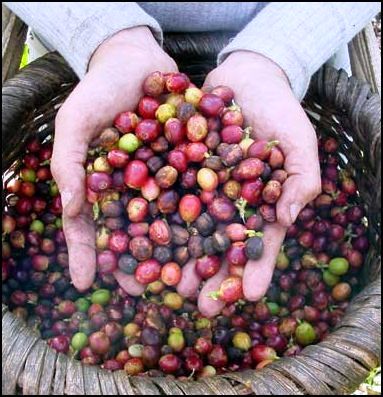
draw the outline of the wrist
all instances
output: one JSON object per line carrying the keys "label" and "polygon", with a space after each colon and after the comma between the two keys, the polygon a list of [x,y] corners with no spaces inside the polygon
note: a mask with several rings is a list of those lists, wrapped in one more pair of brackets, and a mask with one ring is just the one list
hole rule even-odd
{"label": "wrist", "polygon": [[105,40],[99,46],[94,52],[89,62],[89,70],[96,65],[104,62],[110,60],[111,57],[117,56],[120,60],[126,57],[132,59],[132,52],[157,51],[162,51],[150,30],[147,26],[138,26],[132,28],[121,30]]}
{"label": "wrist", "polygon": [[288,78],[283,69],[279,67],[276,63],[269,58],[257,53],[251,51],[240,50],[231,53],[225,60],[221,65],[228,68],[231,70],[240,71],[240,73],[246,72],[246,71],[258,77],[263,76],[267,77],[273,76],[286,83],[290,86]]}

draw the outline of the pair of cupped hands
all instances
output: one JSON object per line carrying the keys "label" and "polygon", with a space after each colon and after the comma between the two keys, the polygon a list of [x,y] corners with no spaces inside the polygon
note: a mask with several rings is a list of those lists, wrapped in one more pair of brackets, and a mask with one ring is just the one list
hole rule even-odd
{"label": "pair of cupped hands", "polygon": [[[81,291],[88,289],[94,281],[96,269],[95,226],[90,205],[85,200],[85,174],[84,165],[89,144],[106,127],[111,126],[116,115],[123,111],[135,109],[142,94],[142,84],[146,76],[154,71],[173,72],[178,70],[175,62],[160,47],[147,27],[136,27],[119,32],[101,44],[92,56],[87,73],[60,108],[55,121],[55,140],[51,168],[61,194],[63,209],[63,225],[68,247],[70,273],[74,286]],[[276,259],[288,228],[295,220],[300,210],[320,192],[321,183],[315,131],[294,95],[284,72],[271,60],[253,52],[238,51],[231,54],[215,69],[208,74],[204,87],[226,85],[234,89],[236,101],[245,115],[245,123],[254,129],[257,139],[278,140],[285,155],[285,169],[289,175],[283,186],[283,191],[277,205],[277,223],[265,225],[264,234],[264,253],[260,260],[249,260],[245,268],[243,283],[244,297],[253,302],[263,297],[271,281]],[[219,272],[206,282],[198,296],[198,306],[203,315],[210,317],[217,315],[224,306],[223,302],[214,300],[208,295],[219,288],[221,282],[228,274],[227,265],[224,261]],[[183,267],[182,278],[176,289],[184,297],[196,296],[201,280],[194,271],[195,259],[190,259]],[[121,287],[130,294],[136,296],[141,295],[145,288],[132,277],[117,270],[114,275]]]}

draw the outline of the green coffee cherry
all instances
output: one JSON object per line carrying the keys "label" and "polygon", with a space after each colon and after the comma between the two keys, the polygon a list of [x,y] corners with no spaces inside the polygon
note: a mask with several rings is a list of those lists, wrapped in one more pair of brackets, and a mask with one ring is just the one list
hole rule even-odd
{"label": "green coffee cherry", "polygon": [[323,273],[323,279],[326,285],[330,286],[331,287],[335,286],[339,281],[340,277],[335,275],[328,270],[325,270]]}
{"label": "green coffee cherry", "polygon": [[295,337],[298,343],[304,346],[308,345],[312,343],[316,340],[316,334],[314,329],[310,324],[306,322],[303,322],[296,328],[295,333]]}
{"label": "green coffee cherry", "polygon": [[135,345],[131,345],[128,349],[128,353],[131,354],[129,355],[135,358],[139,358],[142,357],[142,353],[144,348],[144,346],[140,344],[133,344]]}
{"label": "green coffee cherry", "polygon": [[199,318],[195,323],[195,328],[196,330],[200,330],[206,328],[211,328],[211,323],[209,319],[205,318]]}
{"label": "green coffee cherry", "polygon": [[271,314],[272,315],[278,315],[280,311],[280,307],[277,303],[273,302],[266,302],[266,304],[268,307]]}
{"label": "green coffee cherry", "polygon": [[175,330],[171,331],[170,332],[168,337],[167,344],[176,352],[180,352],[184,349],[185,345],[185,340],[182,331],[178,329]]}
{"label": "green coffee cherry", "polygon": [[88,338],[86,334],[82,332],[76,332],[72,337],[71,341],[71,345],[75,351],[79,351],[80,350],[88,345]]}
{"label": "green coffee cherry", "polygon": [[87,312],[88,308],[89,308],[90,304],[89,300],[83,297],[79,298],[75,301],[75,303],[76,307],[78,311],[83,312]]}
{"label": "green coffee cherry", "polygon": [[106,305],[109,301],[111,297],[111,294],[109,290],[105,289],[98,289],[100,290],[96,290],[91,296],[91,299],[92,303],[96,303],[102,305]]}
{"label": "green coffee cherry", "polygon": [[53,197],[57,196],[59,193],[58,185],[54,182],[50,184],[50,195]]}
{"label": "green coffee cherry", "polygon": [[129,134],[124,134],[119,140],[118,145],[119,149],[120,149],[128,153],[132,153],[136,151],[141,145],[141,141],[137,138],[135,134],[131,133],[127,133]]}
{"label": "green coffee cherry", "polygon": [[166,104],[161,104],[156,111],[155,115],[158,121],[162,123],[165,123],[168,119],[176,117],[176,110],[175,106],[171,104],[165,103]]}
{"label": "green coffee cherry", "polygon": [[277,269],[282,270],[284,270],[288,268],[289,264],[289,259],[286,254],[282,251],[278,254],[276,261],[276,265]]}
{"label": "green coffee cherry", "polygon": [[45,227],[43,222],[37,219],[34,219],[30,225],[30,230],[33,231],[37,232],[38,234],[42,234],[44,231]]}
{"label": "green coffee cherry", "polygon": [[346,274],[349,269],[349,265],[348,261],[344,258],[340,257],[336,258],[334,258],[329,262],[329,266],[328,269],[333,275],[340,276]]}
{"label": "green coffee cherry", "polygon": [[233,341],[233,346],[243,351],[248,351],[251,347],[251,339],[249,335],[247,333],[243,332],[236,332],[233,338],[232,343]]}

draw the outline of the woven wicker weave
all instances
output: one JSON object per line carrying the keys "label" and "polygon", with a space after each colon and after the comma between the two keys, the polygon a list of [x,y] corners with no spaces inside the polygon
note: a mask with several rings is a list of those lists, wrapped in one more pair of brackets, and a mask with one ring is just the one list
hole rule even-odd
{"label": "woven wicker weave", "polygon": [[[381,242],[380,238],[381,154],[380,97],[372,94],[368,85],[348,77],[344,72],[324,67],[314,77],[304,105],[313,123],[317,128],[335,136],[341,141],[340,150],[348,160],[348,167],[353,171],[368,215],[371,246],[366,261],[364,276],[364,289],[353,300],[339,326],[323,341],[316,345],[306,347],[299,357],[281,359],[259,371],[247,370],[243,372],[231,373],[201,380],[183,382],[161,378],[128,377],[122,370],[112,373],[93,366],[86,366],[52,350],[3,305],[2,310],[2,393],[6,395],[21,393],[26,395],[36,394],[121,395],[125,394],[222,395],[249,394],[346,394],[355,388],[380,361],[380,308],[381,302],[380,263]],[[26,138],[29,134],[50,135],[53,131],[53,121],[59,105],[71,91],[76,81],[73,73],[58,54],[51,53],[33,63],[4,85],[2,96],[3,175],[12,166],[15,170]],[[193,77],[195,83],[200,84],[206,72],[213,67],[216,54],[228,40],[229,35],[217,34],[210,35],[174,35],[167,37],[165,44],[167,50],[177,61],[181,69]]]}

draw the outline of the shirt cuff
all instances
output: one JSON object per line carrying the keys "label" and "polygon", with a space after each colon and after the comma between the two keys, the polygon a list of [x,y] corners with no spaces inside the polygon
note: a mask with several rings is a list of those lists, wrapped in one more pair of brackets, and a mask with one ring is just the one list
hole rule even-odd
{"label": "shirt cuff", "polygon": [[90,59],[94,52],[105,40],[122,30],[139,26],[146,26],[151,29],[152,34],[162,47],[163,41],[163,37],[161,28],[157,21],[146,13],[135,3],[107,3],[106,7],[101,7],[93,11],[90,16],[83,20],[72,33],[69,42],[70,50],[73,51],[73,55],[66,58],[80,78],[84,76],[87,70]]}
{"label": "shirt cuff", "polygon": [[156,20],[149,15],[135,2],[95,2],[91,3],[81,2],[5,2],[5,5],[21,18],[48,46],[58,51],[66,60],[81,79],[85,75],[91,56],[101,43],[119,31],[138,26],[146,26],[150,28],[154,36],[161,46],[163,39],[161,27]]}
{"label": "shirt cuff", "polygon": [[301,100],[307,91],[311,77],[341,46],[346,44],[361,30],[366,26],[379,11],[379,3],[373,2],[340,3],[334,2],[327,3],[321,2],[311,3],[293,2],[289,3],[271,2],[221,51],[218,57],[219,64],[231,53],[240,50],[246,50],[258,53],[272,60],[284,71],[288,78],[292,89],[296,97]]}

